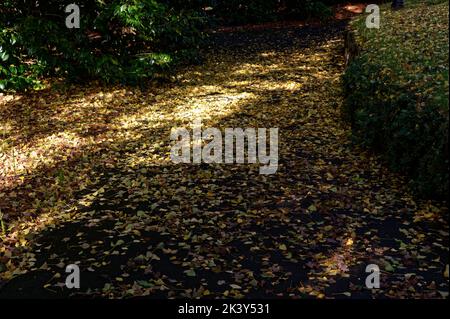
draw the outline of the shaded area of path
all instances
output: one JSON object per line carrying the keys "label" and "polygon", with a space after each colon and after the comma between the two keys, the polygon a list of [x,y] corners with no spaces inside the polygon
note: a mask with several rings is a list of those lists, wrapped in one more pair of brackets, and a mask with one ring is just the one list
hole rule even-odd
{"label": "shaded area of path", "polygon": [[[111,90],[111,100],[96,99],[84,101],[86,116],[96,116],[94,104],[123,103],[127,112],[111,119],[92,135],[101,136],[101,142],[83,147],[70,161],[64,162],[75,174],[92,181],[85,187],[76,189],[63,205],[55,201],[54,219],[45,220],[38,233],[32,233],[26,246],[9,259],[8,270],[2,273],[3,282],[0,297],[40,297],[44,298],[105,296],[110,297],[289,297],[293,298],[442,297],[448,289],[448,281],[443,274],[448,261],[448,227],[444,221],[447,213],[446,204],[414,201],[402,180],[385,169],[375,157],[350,144],[348,128],[341,122],[339,109],[342,101],[340,78],[343,69],[343,23],[322,27],[308,27],[221,34],[217,34],[203,65],[192,67],[179,74],[175,83],[148,92],[130,89],[124,102],[121,90]],[[279,127],[279,166],[276,175],[258,175],[259,165],[186,165],[174,165],[169,159],[171,127],[189,126],[195,118],[201,118],[205,127],[254,127]],[[81,289],[76,291],[65,288],[65,265],[77,263],[81,270]],[[376,263],[382,271],[380,290],[365,289],[365,266]],[[43,179],[48,169],[44,164],[32,177]],[[94,88],[83,88],[85,96],[99,96]],[[52,104],[50,94],[38,103]],[[81,134],[76,126],[71,133],[80,138]],[[27,204],[17,201],[15,210]]]}

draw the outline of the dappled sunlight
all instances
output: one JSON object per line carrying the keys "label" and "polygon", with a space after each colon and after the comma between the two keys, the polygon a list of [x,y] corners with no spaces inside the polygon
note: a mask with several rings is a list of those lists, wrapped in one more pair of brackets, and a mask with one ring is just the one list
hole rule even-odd
{"label": "dappled sunlight", "polygon": [[[12,148],[5,155],[6,159],[2,173],[8,182],[3,191],[15,189],[16,193],[9,203],[4,202],[1,206],[13,234],[19,211],[30,211],[29,217],[37,218],[58,211],[58,207],[65,205],[77,189],[84,189],[97,180],[95,176],[87,177],[95,164],[109,168],[126,167],[131,170],[141,166],[162,165],[169,164],[169,136],[171,128],[191,123],[195,119],[200,118],[223,129],[226,124],[218,124],[224,118],[259,108],[261,103],[267,99],[268,95],[280,91],[288,93],[301,91],[303,84],[313,76],[309,70],[309,54],[294,52],[284,54],[286,60],[280,61],[273,52],[264,56],[265,60],[248,62],[235,60],[217,64],[213,58],[210,72],[204,72],[204,67],[195,67],[180,77],[180,85],[159,88],[146,92],[118,87],[84,87],[77,91],[72,89],[67,92],[54,94],[50,92],[29,97],[9,99],[8,110],[0,114],[8,120],[8,129],[16,134]],[[28,184],[35,188],[34,199],[25,201],[19,198]],[[285,79],[285,73],[293,67],[299,71],[295,79]],[[23,115],[14,118],[9,115],[18,106]],[[257,80],[239,82],[237,78],[258,76]],[[65,196],[58,205],[54,199],[54,193]],[[185,82],[184,78],[197,77],[196,82]],[[244,124],[257,126],[255,119],[249,118],[250,122]],[[38,207],[39,214],[30,213]],[[271,76],[266,79],[258,77],[261,75]],[[277,109],[267,109],[271,113]],[[306,74],[301,70],[308,70]]]}
{"label": "dappled sunlight", "polygon": [[[1,172],[7,182],[9,176],[15,176],[22,182],[27,175],[33,175],[37,166],[42,164],[50,166],[62,161],[67,161],[78,148],[82,147],[87,143],[86,139],[81,139],[77,134],[69,132],[60,132],[37,140],[31,146],[27,144],[13,147],[2,153],[4,159],[2,165],[0,165]],[[0,185],[7,187],[11,187],[12,185],[0,183]]]}
{"label": "dappled sunlight", "polygon": [[[106,93],[100,92],[96,89],[82,91],[86,96],[80,93],[76,96],[69,99],[60,97],[48,101],[36,94],[29,100],[21,99],[20,105],[13,104],[7,107],[13,112],[14,108],[19,106],[23,109],[30,110],[20,116],[7,119],[3,126],[4,132],[7,128],[10,134],[3,134],[7,138],[2,140],[2,155],[5,159],[1,166],[1,174],[9,183],[2,186],[11,187],[11,182],[22,182],[26,179],[35,175],[42,166],[50,167],[79,155],[88,146],[102,142],[102,135],[109,130],[116,129],[110,125],[112,118],[123,111],[131,109],[118,104],[119,108],[114,107],[113,101],[115,96],[116,106],[118,100],[116,95],[119,90]],[[123,96],[124,89],[119,92]],[[5,115],[9,114],[4,109]]]}
{"label": "dappled sunlight", "polygon": [[9,94],[5,95],[2,93],[0,93],[0,111],[7,103],[11,103],[13,101],[18,101],[23,98],[19,95],[15,95]]}
{"label": "dappled sunlight", "polygon": [[[256,60],[250,55],[248,61],[230,60],[225,63],[216,63],[216,57],[211,60],[210,71],[205,73],[205,66],[192,68],[179,77],[179,83],[145,92],[119,87],[85,87],[78,91],[71,90],[63,94],[57,93],[56,99],[50,91],[42,96],[36,95],[19,102],[24,116],[9,119],[17,134],[13,157],[11,150],[6,154],[7,159],[3,173],[9,182],[5,189],[12,189],[17,186],[33,185],[37,188],[34,196],[39,198],[39,214],[46,214],[54,208],[53,192],[65,195],[68,200],[77,188],[86,187],[97,180],[83,177],[91,171],[93,165],[101,165],[107,168],[126,167],[131,170],[139,166],[164,165],[169,164],[169,135],[172,128],[183,125],[188,125],[199,118],[222,129],[227,125],[220,120],[240,113],[260,108],[260,104],[270,102],[270,95],[284,92],[288,98],[293,93],[299,93],[298,98],[303,98],[303,86],[313,80],[328,79],[330,74],[318,69],[316,64],[326,59],[331,60],[333,47],[324,42],[321,53],[296,51],[285,52],[281,61],[275,51],[262,54],[263,60]],[[15,214],[21,210],[33,211],[36,201],[25,202],[14,196],[15,208],[5,213],[11,220],[9,225],[14,225]],[[270,119],[270,113],[276,113],[277,109],[265,108],[260,117]],[[256,119],[249,118],[240,124],[257,126]],[[280,106],[290,108],[292,102],[280,100]],[[292,79],[285,77],[292,70],[298,71]],[[18,107],[10,98],[8,108]],[[49,176],[42,185],[41,175]],[[4,204],[0,207],[4,212],[9,208]],[[184,81],[193,77],[196,82]],[[17,189],[18,195],[24,190]],[[25,124],[26,129],[18,129]],[[1,114],[8,116],[10,111]]]}
{"label": "dappled sunlight", "polygon": [[[431,212],[429,203],[414,201],[399,176],[387,172],[374,156],[351,148],[348,136],[348,126],[339,120],[342,97],[340,77],[343,68],[341,28],[335,33],[309,38],[290,34],[296,41],[278,46],[279,34],[272,35],[272,41],[258,41],[248,46],[236,48],[220,47],[225,52],[208,54],[204,64],[183,68],[171,83],[153,84],[147,89],[113,86],[76,86],[62,90],[10,99],[1,106],[0,119],[4,131],[1,175],[7,183],[0,184],[0,208],[7,230],[1,237],[0,257],[8,259],[0,278],[6,281],[25,272],[60,271],[58,265],[76,261],[94,274],[108,274],[98,287],[88,287],[94,296],[125,297],[157,291],[170,297],[185,296],[241,297],[256,291],[265,291],[272,295],[325,297],[328,286],[343,278],[348,279],[352,268],[367,261],[369,253],[381,260],[386,252],[379,241],[380,231],[372,226],[382,215],[392,211],[415,216],[418,223],[425,219],[440,220],[445,209],[437,205]],[[186,127],[189,131],[195,119],[201,119],[204,127],[229,128],[279,128],[279,164],[277,174],[261,176],[258,172],[259,164],[175,164],[170,159],[170,133],[173,128]],[[58,285],[58,279],[53,277],[46,285]],[[116,258],[125,262],[110,269]],[[40,256],[47,256],[44,266],[39,261]],[[63,244],[51,241],[63,236]],[[201,288],[196,284],[208,277]],[[425,241],[429,235],[416,235]],[[348,291],[337,291],[348,296]],[[62,245],[62,251],[54,253]]]}
{"label": "dappled sunlight", "polygon": [[264,52],[260,53],[260,56],[264,58],[271,58],[276,57],[277,53],[273,51],[268,51],[270,52]]}
{"label": "dappled sunlight", "polygon": [[350,12],[357,14],[362,13],[366,5],[361,3],[359,4],[349,4],[344,6],[344,9]]}
{"label": "dappled sunlight", "polygon": [[367,5],[367,3],[350,3],[346,4],[338,4],[335,9],[334,11],[334,15],[335,19],[341,20],[348,19],[356,15],[361,14],[363,13],[365,8]]}
{"label": "dappled sunlight", "polygon": [[191,101],[182,105],[178,106],[174,109],[175,117],[180,120],[184,119],[192,122],[197,119],[207,120],[232,114],[234,112],[239,111],[239,107],[243,102],[256,101],[256,95],[247,92],[239,93],[228,92],[230,93],[220,93],[209,96],[199,98],[195,98]]}
{"label": "dappled sunlight", "polygon": [[348,277],[350,268],[355,261],[354,250],[354,246],[356,239],[348,238],[344,240],[340,248],[333,252],[331,256],[325,258],[324,260],[320,261],[320,265],[324,268],[323,279],[328,280],[327,277],[334,276],[338,275],[344,277]]}

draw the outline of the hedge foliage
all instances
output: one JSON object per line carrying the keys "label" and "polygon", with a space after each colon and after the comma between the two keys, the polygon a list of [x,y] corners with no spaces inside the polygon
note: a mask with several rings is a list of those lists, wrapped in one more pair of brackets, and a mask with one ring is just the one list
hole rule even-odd
{"label": "hedge foliage", "polygon": [[343,79],[346,97],[343,114],[351,121],[353,134],[356,141],[379,151],[394,169],[410,176],[412,186],[419,194],[427,197],[446,198],[448,194],[449,175],[448,140],[449,116],[449,65],[448,2],[435,1],[408,1],[405,9],[394,11],[388,6],[382,6],[380,28],[369,29],[365,27],[365,17],[353,21],[350,26],[360,50],[360,54],[350,62]]}
{"label": "hedge foliage", "polygon": [[44,1],[24,0],[7,0],[0,3],[0,85],[0,89],[20,89],[36,83],[37,78],[42,75],[66,77],[77,80],[92,78],[98,78],[107,82],[118,82],[135,83],[163,71],[179,59],[184,59],[195,53],[201,38],[202,17],[197,11],[171,6],[166,1],[150,0],[91,0],[80,2],[80,28],[66,28],[66,18],[71,12],[66,13],[65,8],[72,0],[48,0]]}

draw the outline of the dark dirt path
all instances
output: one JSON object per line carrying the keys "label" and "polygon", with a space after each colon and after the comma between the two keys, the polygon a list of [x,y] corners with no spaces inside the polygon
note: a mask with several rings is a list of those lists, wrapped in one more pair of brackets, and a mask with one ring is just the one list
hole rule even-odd
{"label": "dark dirt path", "polygon": [[[341,91],[340,79],[343,69],[343,23],[322,27],[308,27],[219,34],[214,35],[214,45],[203,64],[180,73],[174,83],[143,91],[137,89],[80,87],[64,91],[65,98],[50,92],[32,100],[40,110],[65,110],[70,104],[74,113],[55,112],[50,114],[62,125],[49,127],[37,122],[47,130],[25,132],[17,141],[45,141],[45,136],[63,133],[78,142],[68,159],[61,158],[59,146],[54,146],[53,162],[40,164],[25,182],[57,192],[52,201],[46,191],[36,186],[34,196],[45,198],[29,223],[19,222],[4,243],[3,262],[1,297],[39,297],[44,298],[105,296],[110,297],[233,297],[347,298],[416,297],[441,298],[448,292],[448,279],[443,276],[448,260],[447,204],[413,200],[402,180],[383,167],[376,158],[350,144],[348,127],[340,120]],[[259,165],[173,164],[169,159],[171,127],[188,126],[195,118],[201,118],[205,127],[252,127],[279,127],[279,166],[276,175],[258,175]],[[81,289],[74,291],[64,287],[65,265],[77,263],[81,270]],[[376,263],[381,269],[381,289],[365,289],[365,266]],[[2,212],[33,211],[26,196],[14,196],[9,205],[3,203]],[[14,184],[7,190],[21,194],[27,190]],[[63,178],[54,178],[55,171],[64,173]],[[95,126],[87,120],[97,116]],[[12,248],[19,241],[23,248]],[[106,115],[98,118],[99,109]]]}

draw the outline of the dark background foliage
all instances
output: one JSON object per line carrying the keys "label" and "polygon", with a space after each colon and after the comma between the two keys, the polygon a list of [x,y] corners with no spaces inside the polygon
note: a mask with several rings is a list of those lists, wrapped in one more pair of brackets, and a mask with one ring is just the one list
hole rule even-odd
{"label": "dark background foliage", "polygon": [[[184,0],[91,0],[79,2],[81,23],[79,30],[66,28],[65,22],[67,15],[65,8],[72,0],[9,0],[0,2],[0,90],[20,90],[39,85],[39,80],[44,76],[58,76],[73,80],[81,80],[95,78],[108,82],[121,82],[129,84],[138,84],[141,80],[166,74],[174,64],[195,60],[203,37],[203,31],[207,26],[253,23],[278,20],[314,17],[327,17],[331,11],[323,2],[308,0]],[[333,1],[324,1],[329,5]]]}

